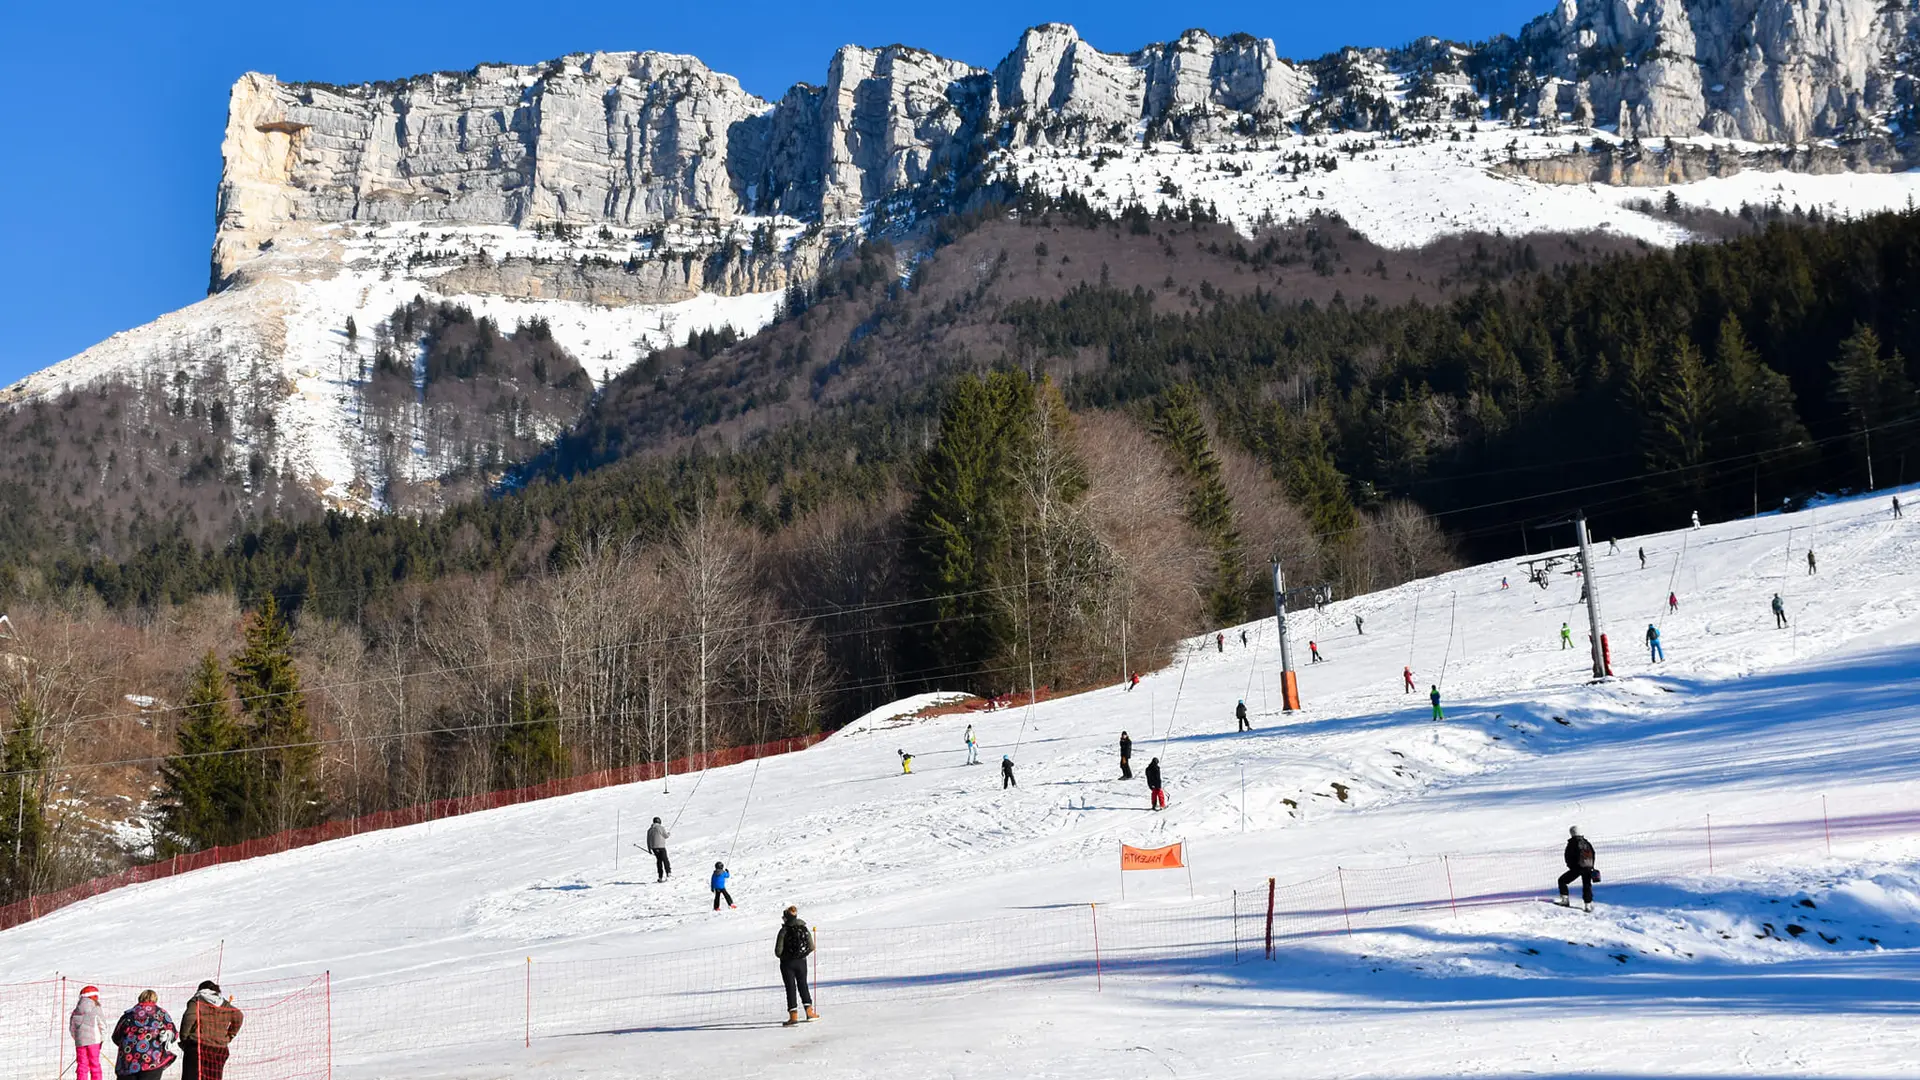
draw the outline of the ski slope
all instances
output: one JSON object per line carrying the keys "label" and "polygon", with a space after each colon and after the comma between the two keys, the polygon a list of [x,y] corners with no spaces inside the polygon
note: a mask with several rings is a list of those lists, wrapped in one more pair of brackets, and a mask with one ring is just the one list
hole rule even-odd
{"label": "ski slope", "polygon": [[[1118,901],[1117,845],[1188,842],[1198,896],[1453,853],[1544,852],[1552,863],[1571,823],[1595,841],[1603,871],[1631,836],[1676,829],[1920,809],[1920,521],[1891,521],[1882,493],[1805,510],[1598,544],[1596,576],[1617,679],[1591,685],[1576,578],[1534,588],[1512,562],[1475,567],[1293,616],[1304,713],[1280,715],[1273,620],[1227,630],[1224,652],[1208,633],[1143,682],[989,714],[910,718],[919,700],[873,714],[810,750],[761,762],[388,831],[121,890],[0,934],[0,970],[23,980],[55,971],[151,971],[223,939],[227,982],[330,971],[342,999],[386,1001],[400,1030],[417,1023],[421,1002],[501,967],[659,954],[769,938],[789,902],[825,929],[922,926]],[[1912,1073],[1911,1024],[1920,996],[1920,825],[1911,832],[1737,861],[1659,881],[1600,887],[1595,915],[1529,902],[1284,943],[1278,960],[1085,980],[988,984],[975,994],[835,1007],[804,1030],[731,1024],[648,1031],[648,1017],[568,1037],[356,1052],[351,1024],[334,1032],[339,1078],[536,1077],[712,1076],[782,1066],[831,1077],[1263,1077],[1299,1074],[1887,1075]],[[1150,814],[1143,780],[1117,781],[1115,739],[1132,732],[1136,778],[1152,756],[1164,762],[1171,808]],[[1127,882],[1127,908],[1187,904],[1185,876],[1136,873]],[[636,843],[653,815],[671,822],[675,877],[662,886]],[[711,912],[705,873],[726,859],[738,910]],[[1641,640],[1650,621],[1661,628],[1668,661],[1650,665]],[[974,723],[983,765],[965,766],[962,731]],[[1440,684],[1448,718],[1432,723],[1425,690]],[[1246,699],[1257,730],[1235,733],[1235,700]],[[1013,757],[1020,786],[1003,791],[996,763]],[[1767,602],[1778,591],[1792,625],[1776,630]],[[915,754],[914,774],[901,776],[896,750]]]}

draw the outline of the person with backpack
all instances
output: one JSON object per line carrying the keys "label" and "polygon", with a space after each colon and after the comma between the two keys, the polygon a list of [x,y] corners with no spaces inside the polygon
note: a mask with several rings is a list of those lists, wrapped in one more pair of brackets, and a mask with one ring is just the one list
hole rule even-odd
{"label": "person with backpack", "polygon": [[671,864],[665,844],[670,837],[670,830],[662,823],[662,819],[656,815],[653,819],[646,838],[647,848],[656,858],[657,882],[664,882],[671,875]]}
{"label": "person with backpack", "polygon": [[1436,684],[1430,687],[1430,699],[1432,706],[1432,719],[1437,722],[1444,719],[1441,702],[1441,695]]}
{"label": "person with backpack", "polygon": [[245,1017],[221,991],[216,981],[208,980],[202,982],[183,1010],[180,1027],[182,1080],[224,1080],[225,1069],[231,1053],[230,1042],[241,1030]]}
{"label": "person with backpack", "polygon": [[1245,700],[1239,700],[1236,706],[1236,717],[1238,725],[1237,730],[1241,732],[1250,731],[1250,725]]}
{"label": "person with backpack", "polygon": [[1770,607],[1776,619],[1776,628],[1785,628],[1789,625],[1784,610],[1784,603],[1779,593],[1775,592]]}
{"label": "person with backpack", "polygon": [[967,755],[966,765],[976,765],[980,763],[978,759],[978,745],[975,738],[973,725],[969,724],[966,729],[964,738]]}
{"label": "person with backpack", "polygon": [[1654,625],[1649,624],[1646,634],[1646,639],[1650,652],[1650,663],[1664,662],[1664,652],[1661,644],[1659,631]]}
{"label": "person with backpack", "polygon": [[1121,779],[1132,779],[1130,764],[1132,745],[1132,741],[1127,731],[1123,730],[1119,741]]}
{"label": "person with backpack", "polygon": [[69,1031],[75,1046],[76,1059],[75,1074],[76,1080],[102,1080],[101,1063],[101,1047],[108,1037],[97,986],[88,985],[83,987],[78,1000],[69,1018]]}
{"label": "person with backpack", "polygon": [[813,1006],[808,979],[808,960],[815,948],[811,932],[798,915],[796,906],[788,906],[783,914],[782,925],[776,937],[775,952],[786,992],[789,1016],[782,1026],[791,1027],[801,1023],[799,1010],[804,1003],[807,1021],[819,1019]]}
{"label": "person with backpack", "polygon": [[710,880],[710,888],[713,893],[713,910],[718,913],[723,897],[729,909],[734,909],[736,906],[729,890],[730,873],[721,861],[716,861]]}
{"label": "person with backpack", "polygon": [[1595,866],[1595,852],[1590,842],[1581,835],[1576,825],[1569,829],[1569,838],[1564,853],[1564,859],[1568,870],[1558,880],[1560,898],[1558,902],[1562,906],[1570,906],[1569,886],[1576,878],[1582,882],[1582,896],[1586,911],[1591,911],[1593,898],[1592,884],[1600,880],[1600,875]]}
{"label": "person with backpack", "polygon": [[110,1039],[118,1049],[115,1076],[127,1080],[161,1080],[162,1074],[177,1058],[170,1048],[178,1043],[178,1031],[171,1017],[159,1006],[157,992],[147,988],[138,995],[137,1004],[125,1012],[114,1027]]}
{"label": "person with backpack", "polygon": [[1017,786],[1014,773],[1014,766],[1009,755],[1003,755],[1001,770],[1003,778],[1003,791],[1012,786]]}
{"label": "person with backpack", "polygon": [[1156,812],[1164,809],[1167,803],[1162,783],[1162,775],[1159,760],[1155,757],[1151,759],[1145,771],[1146,780],[1150,790],[1150,798],[1151,808]]}

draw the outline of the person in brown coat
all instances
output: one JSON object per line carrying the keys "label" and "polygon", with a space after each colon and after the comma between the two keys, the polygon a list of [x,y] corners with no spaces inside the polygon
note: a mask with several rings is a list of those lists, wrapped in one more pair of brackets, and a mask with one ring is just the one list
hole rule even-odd
{"label": "person in brown coat", "polygon": [[240,1032],[244,1019],[244,1014],[223,996],[217,983],[209,980],[202,982],[183,1010],[180,1032],[182,1080],[223,1080],[232,1040]]}

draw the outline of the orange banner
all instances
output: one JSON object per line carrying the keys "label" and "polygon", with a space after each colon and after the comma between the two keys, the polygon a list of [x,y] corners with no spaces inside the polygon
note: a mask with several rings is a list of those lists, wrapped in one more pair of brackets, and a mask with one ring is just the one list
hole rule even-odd
{"label": "orange banner", "polygon": [[1138,848],[1123,844],[1121,854],[1121,871],[1169,869],[1183,868],[1183,842],[1164,847],[1151,849]]}

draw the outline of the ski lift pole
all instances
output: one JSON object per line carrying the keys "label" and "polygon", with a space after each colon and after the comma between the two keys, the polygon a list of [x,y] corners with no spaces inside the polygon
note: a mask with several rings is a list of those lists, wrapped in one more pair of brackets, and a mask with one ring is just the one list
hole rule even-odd
{"label": "ski lift pole", "polygon": [[1277,556],[1271,562],[1272,586],[1282,668],[1283,711],[1290,713],[1301,709],[1296,673],[1293,666],[1287,629],[1284,574]]}
{"label": "ski lift pole", "polygon": [[1586,603],[1590,625],[1590,641],[1593,663],[1593,674],[1596,679],[1608,677],[1611,673],[1607,655],[1607,643],[1602,633],[1597,583],[1593,573],[1590,540],[1584,511],[1576,511],[1574,521],[1578,547],[1578,558],[1586,595]]}

